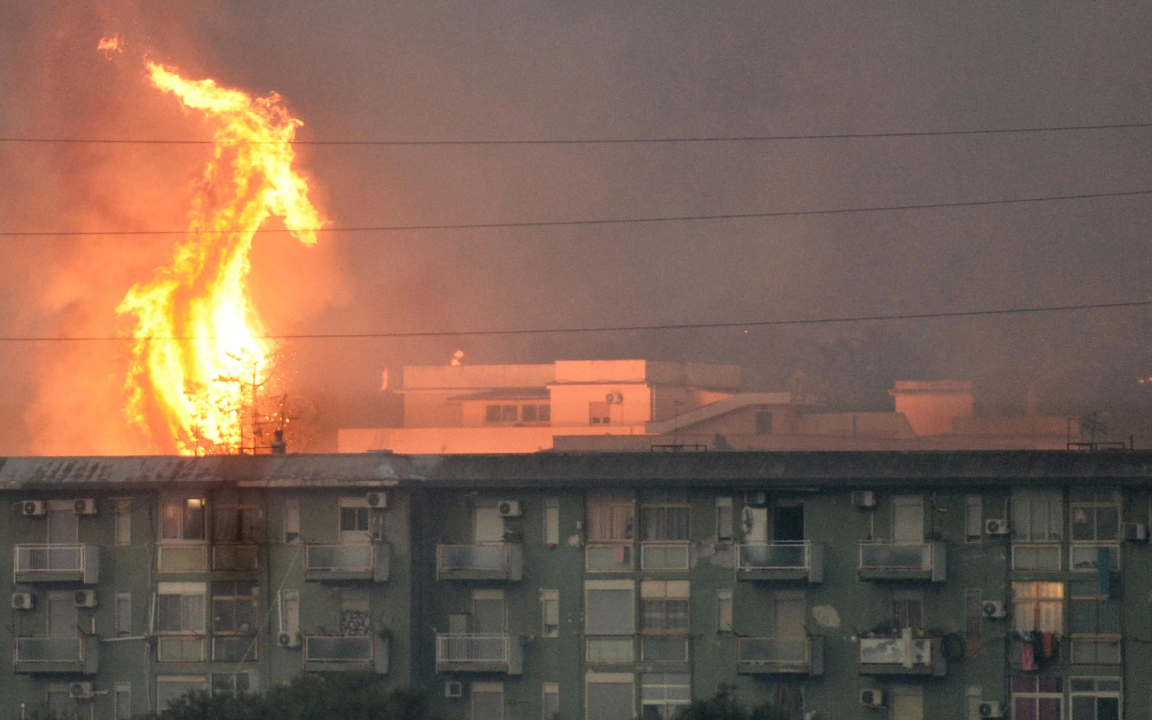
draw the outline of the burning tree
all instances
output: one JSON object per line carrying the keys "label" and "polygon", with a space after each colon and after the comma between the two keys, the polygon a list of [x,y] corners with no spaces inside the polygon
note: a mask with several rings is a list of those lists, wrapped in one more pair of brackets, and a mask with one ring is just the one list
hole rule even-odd
{"label": "burning tree", "polygon": [[[177,451],[189,454],[241,451],[258,447],[255,438],[271,425],[287,422],[282,409],[264,418],[257,400],[260,389],[276,380],[278,344],[267,338],[263,325],[250,305],[246,290],[250,251],[255,233],[269,217],[279,217],[288,231],[306,246],[314,245],[323,220],[310,201],[308,181],[293,169],[295,130],[303,124],[284,108],[277,93],[259,99],[239,90],[222,88],[212,80],[186,80],[172,69],[148,62],[148,78],[154,87],[175,96],[186,110],[200,111],[213,129],[214,149],[192,200],[188,234],[177,246],[170,264],[158,269],[150,283],[134,285],[116,310],[128,322],[127,334],[135,339],[130,350],[125,414],[143,429],[155,445],[174,444]],[[245,435],[246,415],[251,415],[251,433]]]}

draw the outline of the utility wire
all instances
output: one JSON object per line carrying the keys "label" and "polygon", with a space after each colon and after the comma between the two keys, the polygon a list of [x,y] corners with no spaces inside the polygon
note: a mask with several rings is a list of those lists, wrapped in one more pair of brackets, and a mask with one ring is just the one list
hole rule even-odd
{"label": "utility wire", "polygon": [[[386,339],[479,336],[496,336],[661,331],[671,331],[709,329],[730,329],[790,326],[806,326],[866,322],[897,321],[999,316],[1131,308],[1152,306],[1152,300],[1145,300],[981,310],[847,316],[820,318],[726,322],[662,324],[557,328],[352,333],[286,334],[256,336],[260,339],[277,340]],[[213,340],[219,338],[186,336],[153,337],[91,336],[69,337],[8,336],[0,338],[0,342],[19,343],[49,342],[158,341],[174,341]]]}
{"label": "utility wire", "polygon": [[242,145],[285,144],[319,146],[495,146],[656,144],[713,143],[875,139],[1051,133],[1061,132],[1142,129],[1152,128],[1152,123],[1107,124],[931,131],[760,135],[736,136],[691,136],[644,138],[556,139],[518,140],[295,140],[289,143],[270,141],[226,141],[182,139],[147,139],[0,137],[0,142],[11,143],[46,144],[197,145]]}
{"label": "utility wire", "polygon": [[814,216],[992,206],[1142,196],[1152,195],[1152,190],[1138,190],[1021,198],[862,207],[743,213],[572,220],[416,225],[362,226],[339,226],[304,228],[295,230],[266,228],[251,230],[235,228],[217,230],[57,231],[0,231],[0,237],[23,237],[46,236],[67,237],[112,235],[121,236],[194,235],[223,234],[239,232],[274,233],[299,232],[388,232],[555,227],[684,222]]}

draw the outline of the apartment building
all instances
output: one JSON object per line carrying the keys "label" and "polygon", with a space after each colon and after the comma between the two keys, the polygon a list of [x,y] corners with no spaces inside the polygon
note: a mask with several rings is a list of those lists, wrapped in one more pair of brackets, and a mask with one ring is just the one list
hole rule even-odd
{"label": "apartment building", "polygon": [[369,670],[387,684],[426,687],[444,717],[463,720],[621,720],[669,718],[682,706],[728,682],[744,704],[773,702],[795,720],[1033,718],[1037,720],[1101,720],[1152,717],[1152,690],[1143,679],[1152,667],[1152,552],[1147,543],[1152,483],[1152,452],[648,453],[411,456],[362,454],[205,458],[18,458],[0,465],[5,574],[12,579],[12,601],[0,647],[13,661],[0,675],[0,720],[16,720],[21,710],[45,706],[110,720],[155,707],[192,687],[228,694],[259,689],[302,672]]}

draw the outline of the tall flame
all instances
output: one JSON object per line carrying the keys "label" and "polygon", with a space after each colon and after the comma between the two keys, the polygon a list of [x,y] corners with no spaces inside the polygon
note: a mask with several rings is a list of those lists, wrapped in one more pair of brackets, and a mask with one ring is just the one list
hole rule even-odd
{"label": "tall flame", "polygon": [[155,445],[173,443],[180,453],[232,451],[242,447],[241,411],[247,399],[240,379],[265,366],[276,349],[249,304],[245,289],[253,235],[270,216],[279,216],[292,235],[307,246],[314,245],[323,220],[309,200],[308,182],[292,168],[294,153],[291,143],[301,122],[290,115],[274,92],[266,98],[254,98],[243,91],[220,87],[211,79],[187,80],[171,68],[148,62],[148,77],[153,87],[177,96],[184,108],[201,111],[214,130],[214,150],[192,200],[188,234],[177,246],[170,264],[158,269],[150,283],[133,286],[116,310],[131,321],[131,345],[126,414],[147,432]]}

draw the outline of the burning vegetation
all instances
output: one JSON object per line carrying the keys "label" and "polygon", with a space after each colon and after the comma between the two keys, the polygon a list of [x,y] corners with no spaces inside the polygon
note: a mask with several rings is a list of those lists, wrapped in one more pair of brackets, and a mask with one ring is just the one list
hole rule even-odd
{"label": "burning vegetation", "polygon": [[[150,282],[132,286],[116,310],[126,324],[125,334],[132,338],[125,410],[129,420],[141,427],[158,450],[171,447],[184,454],[254,451],[264,429],[282,430],[287,420],[277,360],[281,355],[278,343],[266,337],[266,329],[252,307],[248,296],[249,255],[255,234],[269,218],[279,218],[288,232],[306,246],[314,245],[324,220],[310,201],[308,181],[293,168],[295,131],[303,122],[291,116],[276,93],[259,99],[239,90],[221,87],[211,79],[188,80],[173,69],[148,61],[148,79],[154,87],[177,98],[185,110],[201,113],[213,132],[213,151],[192,197],[188,233],[177,245],[170,263],[157,269]],[[260,398],[266,398],[271,410],[260,412]]]}

